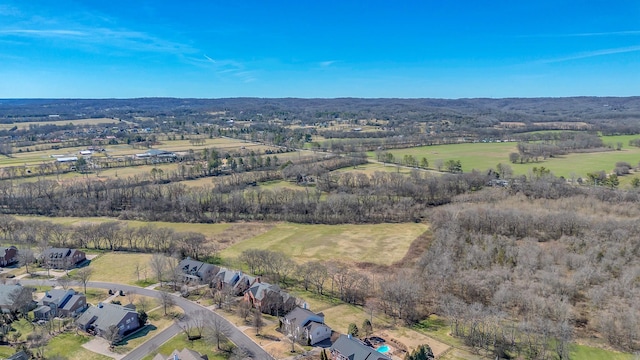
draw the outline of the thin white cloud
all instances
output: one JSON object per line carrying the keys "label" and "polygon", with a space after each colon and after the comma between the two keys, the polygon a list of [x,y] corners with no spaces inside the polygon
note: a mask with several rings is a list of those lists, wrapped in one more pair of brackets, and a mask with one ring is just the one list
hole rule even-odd
{"label": "thin white cloud", "polygon": [[640,51],[640,45],[626,47],[616,48],[598,50],[571,55],[564,57],[560,57],[552,59],[548,59],[539,61],[539,63],[545,63],[545,64],[562,62],[582,59],[594,57],[625,53],[634,52]]}
{"label": "thin white cloud", "polygon": [[595,37],[618,36],[635,36],[640,35],[640,30],[627,30],[625,31],[596,32],[574,33],[568,33],[546,34],[539,34],[516,36],[519,38],[557,38],[580,37]]}
{"label": "thin white cloud", "polygon": [[238,61],[226,59],[215,59],[203,53],[203,59],[194,59],[192,58],[188,59],[192,64],[209,68],[214,70],[216,75],[223,77],[230,77],[238,79],[244,83],[248,83],[256,81],[255,72],[251,70],[247,70],[245,65]]}
{"label": "thin white cloud", "polygon": [[332,60],[328,61],[323,61],[319,63],[320,67],[326,68],[329,67],[337,62],[336,60]]}
{"label": "thin white cloud", "polygon": [[12,30],[0,30],[0,35],[8,35],[32,37],[32,36],[43,37],[60,37],[81,36],[85,36],[89,35],[85,32],[73,30],[57,29],[47,30],[25,29],[16,29]]}
{"label": "thin white cloud", "polygon": [[142,32],[123,30],[117,30],[106,28],[91,28],[89,29],[8,29],[0,30],[0,37],[6,37],[43,38],[73,39],[75,42],[69,45],[75,46],[88,45],[97,45],[113,47],[135,52],[150,52],[179,54],[184,53],[193,53],[198,52],[190,46],[156,37]]}

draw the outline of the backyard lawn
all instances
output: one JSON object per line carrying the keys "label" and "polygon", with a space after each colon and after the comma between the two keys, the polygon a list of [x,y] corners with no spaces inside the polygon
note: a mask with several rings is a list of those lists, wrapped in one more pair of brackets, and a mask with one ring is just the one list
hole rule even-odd
{"label": "backyard lawn", "polygon": [[112,358],[98,354],[82,348],[82,345],[92,339],[92,337],[85,335],[77,334],[74,332],[67,332],[54,337],[47,345],[45,349],[45,357],[49,358],[55,356],[60,356],[66,359],[73,360],[109,360]]}

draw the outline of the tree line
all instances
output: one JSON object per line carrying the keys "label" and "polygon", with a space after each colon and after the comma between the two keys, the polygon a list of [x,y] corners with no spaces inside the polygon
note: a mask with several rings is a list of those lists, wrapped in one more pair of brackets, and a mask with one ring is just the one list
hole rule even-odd
{"label": "tree line", "polygon": [[[342,167],[353,164],[353,158],[341,158],[297,167],[293,172],[253,172],[220,177],[220,185],[213,187],[189,187],[179,183],[158,184],[138,177],[98,181],[87,179],[74,180],[62,186],[58,182],[45,180],[15,184],[0,182],[0,212],[10,214],[58,216],[104,216],[151,221],[200,222],[213,222],[251,220],[280,220],[304,223],[370,223],[419,221],[430,206],[448,203],[453,196],[482,188],[487,183],[487,175],[477,172],[455,175],[437,176],[416,170],[408,177],[401,174],[381,172],[370,174],[348,172],[342,173],[330,173],[331,167]],[[255,182],[276,177],[280,178],[284,173],[293,176],[315,174],[316,187],[296,189],[285,188],[270,190],[252,186]]]}

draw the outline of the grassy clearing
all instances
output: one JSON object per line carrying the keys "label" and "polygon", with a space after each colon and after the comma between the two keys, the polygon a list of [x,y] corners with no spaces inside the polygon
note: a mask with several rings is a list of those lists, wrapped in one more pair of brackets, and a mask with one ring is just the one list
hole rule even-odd
{"label": "grassy clearing", "polygon": [[[24,341],[26,341],[28,335],[32,333],[35,329],[35,327],[33,323],[23,318],[10,324],[12,327],[16,332],[20,332],[21,336],[20,336],[19,340]],[[10,332],[11,336],[15,333],[14,332]]]}
{"label": "grassy clearing", "polygon": [[[373,262],[379,264],[389,265],[403,258],[407,251],[411,242],[427,229],[427,225],[411,223],[399,224],[343,225],[313,225],[286,223],[280,223],[265,233],[237,243],[227,248],[220,253],[223,258],[230,258],[239,256],[242,251],[249,249],[269,249],[275,251],[281,251],[299,263],[314,260],[339,259],[349,262]],[[379,254],[385,254],[384,258]]]}
{"label": "grassy clearing", "polygon": [[[150,279],[153,275],[148,265],[152,255],[140,253],[123,253],[115,252],[101,255],[91,261],[90,267],[94,270],[90,280],[93,281],[101,281],[126,284],[135,285],[138,280],[135,271],[136,264],[140,264],[140,268],[146,267],[147,275]],[[145,276],[141,273],[141,277]]]}
{"label": "grassy clearing", "polygon": [[161,354],[166,358],[175,350],[180,350],[187,348],[194,350],[204,355],[207,355],[210,360],[222,360],[227,358],[225,354],[221,354],[215,351],[215,346],[202,339],[193,341],[188,340],[185,334],[181,333],[160,346],[152,353],[143,358],[143,360],[150,360],[157,354]]}
{"label": "grassy clearing", "polygon": [[[522,164],[511,164],[508,157],[509,153],[517,151],[517,143],[473,143],[427,146],[403,149],[389,150],[396,159],[401,159],[406,155],[412,155],[419,160],[425,156],[433,167],[438,159],[445,161],[450,160],[460,160],[464,171],[494,169],[498,163],[509,164],[516,174],[528,174],[533,167],[543,166],[549,169],[557,176],[571,177],[571,173],[584,178],[588,172],[603,170],[609,172],[615,167],[615,163],[619,161],[625,161],[635,166],[640,160],[640,148],[628,146],[628,140],[640,137],[640,135],[632,135],[628,136],[610,136],[602,138],[605,144],[622,142],[624,146],[621,151],[611,151],[588,153],[575,153],[534,163]],[[375,159],[375,153],[369,152],[369,157]]]}
{"label": "grassy clearing", "polygon": [[16,351],[16,349],[12,347],[7,345],[2,345],[4,346],[0,346],[0,358],[6,359],[7,358],[14,354]]}
{"label": "grassy clearing", "polygon": [[622,353],[588,346],[584,345],[574,345],[574,346],[571,352],[571,359],[592,360],[631,360],[636,358],[634,354]]}
{"label": "grassy clearing", "polygon": [[[287,189],[296,190],[303,190],[305,187],[297,185],[289,181],[281,180],[275,180],[273,181],[263,182],[259,184],[259,188],[265,190]],[[310,188],[310,190],[315,190],[312,188]]]}
{"label": "grassy clearing", "polygon": [[[96,305],[101,302],[105,301],[110,295],[108,294],[108,290],[103,289],[91,288],[87,287],[87,290],[85,294],[87,298],[87,303],[90,304]],[[80,293],[84,293],[84,287],[70,287]]]}
{"label": "grassy clearing", "polygon": [[112,358],[98,354],[82,348],[83,344],[91,340],[90,336],[73,333],[68,333],[60,334],[51,340],[47,345],[45,349],[45,357],[50,358],[57,355],[70,360],[108,360]]}
{"label": "grassy clearing", "polygon": [[391,172],[403,174],[410,174],[411,170],[407,167],[397,166],[391,164],[371,163],[367,163],[369,164],[359,165],[355,168],[351,167],[342,168],[334,171],[334,173],[357,172],[366,174],[370,175],[378,171],[385,172]]}

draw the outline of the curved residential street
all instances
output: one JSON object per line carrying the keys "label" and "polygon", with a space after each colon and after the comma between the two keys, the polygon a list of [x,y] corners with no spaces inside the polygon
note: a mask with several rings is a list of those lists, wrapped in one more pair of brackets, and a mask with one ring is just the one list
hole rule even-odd
{"label": "curved residential street", "polygon": [[[200,305],[179,296],[172,295],[176,305],[182,308],[187,317],[196,314],[205,314],[207,320],[213,318],[219,318],[225,325],[224,330],[226,337],[237,346],[245,350],[253,359],[272,359],[274,358],[236,327],[218,314]],[[151,353],[160,345],[182,331],[179,324],[174,324],[157,334],[129,353],[122,358],[124,360],[138,360]],[[87,283],[87,287],[104,289],[123,290],[125,293],[133,291],[137,294],[151,297],[160,298],[160,291],[128,285],[119,284],[104,282],[95,282],[91,281]],[[20,284],[34,286],[43,285],[56,286],[59,284],[54,280],[41,280],[19,279]],[[75,282],[74,286],[81,286]]]}

